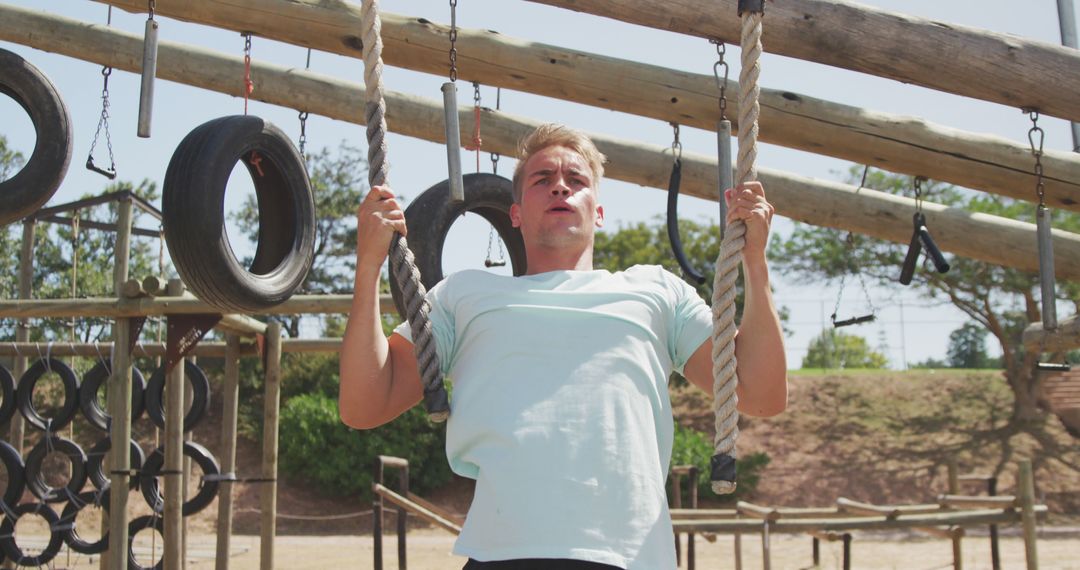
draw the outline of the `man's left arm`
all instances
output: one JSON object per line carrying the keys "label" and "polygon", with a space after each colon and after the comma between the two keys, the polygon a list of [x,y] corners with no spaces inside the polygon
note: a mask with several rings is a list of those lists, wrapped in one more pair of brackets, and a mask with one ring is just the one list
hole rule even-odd
{"label": "man's left arm", "polygon": [[[774,304],[769,281],[769,272],[765,252],[774,208],[767,202],[761,183],[751,181],[725,193],[729,208],[727,221],[742,220],[746,225],[746,240],[743,250],[744,296],[743,317],[735,340],[736,368],[739,381],[736,390],[739,399],[738,408],[740,412],[756,416],[773,416],[783,411],[787,404],[786,357],[780,320]],[[709,393],[713,393],[712,344],[711,337],[700,346],[686,363],[684,373],[689,380]]]}

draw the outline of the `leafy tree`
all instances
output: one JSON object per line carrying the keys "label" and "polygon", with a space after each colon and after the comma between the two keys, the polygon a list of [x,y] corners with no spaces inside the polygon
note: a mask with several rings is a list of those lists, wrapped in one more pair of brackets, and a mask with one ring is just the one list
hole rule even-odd
{"label": "leafy tree", "polygon": [[974,322],[969,322],[950,333],[947,354],[949,366],[953,368],[960,368],[975,369],[990,368],[994,366],[994,360],[987,355],[985,343],[986,329]]}
{"label": "leafy tree", "polygon": [[[325,148],[316,154],[309,156],[307,161],[315,206],[316,228],[315,254],[310,272],[298,292],[306,294],[333,293],[350,293],[355,269],[356,229],[355,211],[367,188],[366,178],[367,164],[362,151],[343,142],[334,153]],[[253,244],[258,239],[258,203],[255,195],[250,195],[239,212],[232,218]],[[301,315],[282,315],[283,326],[293,338],[300,336]]]}
{"label": "leafy tree", "polygon": [[[988,428],[991,432],[972,439],[986,445],[988,440],[994,441],[1002,455],[1002,466],[1010,460],[1016,448],[1011,438],[1022,433],[1035,438],[1044,450],[1035,461],[1063,461],[1058,444],[1045,434],[1047,415],[1038,405],[1038,385],[1034,367],[1041,355],[1024,347],[1020,339],[1026,325],[1040,320],[1038,276],[1033,273],[957,257],[951,260],[952,267],[948,273],[940,274],[925,268],[918,272],[911,286],[930,299],[950,303],[988,331],[1001,347],[1004,375],[1014,397],[1011,421],[1003,428]],[[772,241],[769,258],[782,270],[810,281],[833,282],[857,266],[865,277],[893,287],[908,245],[890,243],[863,236],[853,236],[850,246],[845,245],[844,234],[838,230],[798,224],[789,238]],[[989,214],[1032,222],[1035,205],[994,195],[972,192],[934,182],[923,186],[928,200],[972,212]],[[871,170],[865,186],[894,194],[910,193],[910,178]],[[1054,212],[1053,227],[1072,232],[1080,231],[1080,215],[1059,209]],[[1058,282],[1059,303],[1071,305],[1075,311],[1080,291],[1076,283]],[[853,167],[848,175],[849,182],[858,180],[859,168]],[[907,223],[902,221],[882,220],[882,223]]]}
{"label": "leafy tree", "polygon": [[879,369],[887,367],[887,357],[871,348],[865,338],[856,335],[844,333],[832,328],[827,328],[810,342],[807,354],[802,363],[803,368],[845,369],[862,368]]}

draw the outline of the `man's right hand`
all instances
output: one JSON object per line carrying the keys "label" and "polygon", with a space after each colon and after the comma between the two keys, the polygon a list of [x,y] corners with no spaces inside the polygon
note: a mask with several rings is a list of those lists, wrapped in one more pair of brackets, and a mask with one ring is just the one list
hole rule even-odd
{"label": "man's right hand", "polygon": [[363,266],[370,267],[381,267],[386,258],[394,232],[407,236],[407,231],[404,213],[393,192],[388,186],[374,186],[357,208],[357,257],[358,269]]}

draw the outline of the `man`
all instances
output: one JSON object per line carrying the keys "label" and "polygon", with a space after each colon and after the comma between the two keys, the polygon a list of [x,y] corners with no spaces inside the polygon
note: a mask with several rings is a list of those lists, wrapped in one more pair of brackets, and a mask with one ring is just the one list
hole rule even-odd
{"label": "man", "polygon": [[[524,237],[529,268],[522,277],[505,277],[474,269],[453,274],[430,291],[432,325],[443,372],[454,382],[446,450],[453,471],[476,480],[474,499],[454,552],[471,558],[465,569],[625,568],[654,570],[675,567],[675,556],[664,486],[674,431],[666,380],[674,369],[703,389],[712,392],[711,311],[688,284],[657,266],[638,266],[613,274],[592,267],[594,233],[605,217],[597,195],[605,158],[586,136],[561,125],[543,125],[524,140],[514,178],[514,201],[509,215]],[[341,418],[350,426],[367,429],[388,422],[421,400],[422,387],[406,324],[387,340],[381,330],[378,306],[378,277],[394,230],[406,235],[404,215],[390,188],[375,187],[358,208],[358,252],[353,306],[341,352]],[[730,220],[741,219],[748,225],[744,250],[745,302],[741,329],[736,342],[739,410],[764,416],[777,414],[787,406],[786,365],[781,330],[769,287],[765,249],[772,212],[760,184],[750,183],[725,192]]]}

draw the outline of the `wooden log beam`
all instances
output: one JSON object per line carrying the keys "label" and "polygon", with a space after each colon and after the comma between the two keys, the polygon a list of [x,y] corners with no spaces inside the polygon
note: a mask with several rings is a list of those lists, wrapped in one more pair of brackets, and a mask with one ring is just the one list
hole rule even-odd
{"label": "wooden log beam", "polygon": [[[115,317],[158,316],[172,314],[200,314],[218,312],[214,307],[190,295],[179,297],[148,297],[119,301],[114,298],[0,300],[0,317],[37,318],[76,317]],[[352,295],[296,295],[284,303],[264,310],[263,314],[347,314],[351,307]],[[380,296],[380,308],[383,313],[390,313],[395,311],[392,299],[387,293]]]}
{"label": "wooden log beam", "polygon": [[843,497],[839,497],[836,501],[838,508],[842,511],[865,515],[880,515],[884,516],[888,519],[895,519],[900,515],[900,511],[895,507],[875,505],[867,503],[856,501]]}
{"label": "wooden log beam", "polygon": [[[32,357],[48,354],[54,357],[66,357],[75,356],[93,358],[106,358],[111,354],[113,342],[97,343],[63,343],[3,342],[0,346],[0,356],[9,357],[13,356]],[[282,344],[282,351],[288,353],[339,352],[342,338],[313,338],[311,339],[283,339]],[[202,341],[189,352],[188,356],[200,357],[223,358],[227,356],[227,348],[226,343],[214,341]],[[131,354],[133,358],[150,358],[164,356],[166,352],[165,344],[161,343],[136,344]],[[255,344],[242,344],[238,350],[241,356],[257,356],[258,352]]]}
{"label": "wooden log beam", "polygon": [[460,526],[436,513],[431,511],[403,496],[378,483],[373,483],[373,492],[394,504],[418,515],[422,518],[454,534],[460,534],[461,530]]}
{"label": "wooden log beam", "polygon": [[[815,519],[782,519],[769,523],[769,532],[798,533],[817,531],[875,530],[890,529],[910,529],[943,525],[956,526],[972,526],[990,524],[1021,523],[1021,513],[1012,510],[987,509],[967,511],[953,511],[941,513],[902,516],[895,519],[887,519],[883,517],[866,517]],[[713,520],[678,520],[673,522],[674,530],[678,532],[702,532],[735,533],[760,532],[765,521],[749,519],[717,519]],[[1032,507],[1033,517],[1046,515],[1048,508],[1044,505],[1036,505]]]}
{"label": "wooden log beam", "polygon": [[[883,193],[762,168],[758,174],[779,214],[810,224],[847,230],[902,244],[909,243],[914,200]],[[1037,272],[1037,255],[1034,225],[925,202],[923,210],[936,241],[944,251],[1000,265]],[[254,98],[270,103],[305,109],[330,117],[363,124],[363,88],[358,85],[299,70],[254,63],[252,72],[258,83]],[[49,17],[53,24],[24,39],[29,45],[129,71],[137,69],[141,60],[141,37],[79,22],[57,29],[59,18]],[[240,95],[236,78],[243,68],[242,59],[161,41],[159,48],[158,77],[232,94]],[[654,188],[666,188],[671,161],[670,147],[637,143],[598,134],[589,135],[610,160],[609,177]],[[386,91],[388,125],[397,133],[437,142],[444,142],[442,102]],[[540,123],[487,109],[482,118],[489,150],[503,154],[513,154],[520,139]],[[683,153],[682,192],[708,200],[716,200],[717,174],[716,156]],[[1054,230],[1054,244],[1059,279],[1080,279],[1080,235]],[[467,138],[474,124],[471,108],[460,109],[462,136]],[[8,9],[3,9],[0,25],[10,35]],[[289,312],[277,309],[268,312]]]}
{"label": "wooden log beam", "polygon": [[[1016,140],[953,129],[911,117],[866,110],[786,91],[761,89],[760,141],[812,152],[1026,200],[1034,199],[1033,159],[1021,132]],[[465,80],[586,104],[714,131],[719,117],[715,79],[711,74],[695,74],[512,38],[491,31],[458,28],[458,75]],[[188,21],[254,34],[347,56],[359,57],[359,10],[350,4],[302,0],[159,0],[156,13]],[[450,26],[384,12],[381,16],[385,64],[440,75],[445,74],[445,54]],[[1047,149],[1043,157],[1047,202],[1052,206],[1080,211],[1080,157],[1072,153]],[[129,11],[146,11],[146,2],[139,0],[101,0]],[[729,81],[730,119],[737,125],[738,84]]]}
{"label": "wooden log beam", "polygon": [[1059,320],[1057,330],[1045,330],[1041,322],[1032,323],[1025,328],[1022,337],[1023,344],[1030,349],[1036,349],[1042,352],[1054,352],[1067,351],[1080,347],[1080,320],[1075,315]]}
{"label": "wooden log beam", "polygon": [[1014,496],[1005,495],[1001,496],[977,496],[945,494],[938,496],[937,500],[942,507],[965,509],[963,508],[993,508],[1012,509],[1018,507],[1019,503],[1018,499]]}
{"label": "wooden log beam", "polygon": [[[1042,113],[1080,122],[1080,98],[1060,96],[1065,93],[1080,93],[1080,52],[1050,43],[902,14],[840,0],[786,0],[767,4],[762,43],[767,52],[821,63],[1019,108],[1039,109]],[[709,2],[698,0],[531,0],[536,2],[660,29],[739,44],[740,28],[736,0]],[[1024,17],[1023,7],[1016,5],[1016,17]]]}

